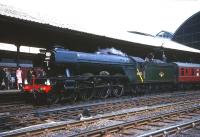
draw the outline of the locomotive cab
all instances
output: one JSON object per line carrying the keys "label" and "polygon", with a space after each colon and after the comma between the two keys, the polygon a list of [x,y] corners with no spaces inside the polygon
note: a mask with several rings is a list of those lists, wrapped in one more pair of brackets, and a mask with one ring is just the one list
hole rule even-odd
{"label": "locomotive cab", "polygon": [[167,63],[157,59],[152,59],[154,60],[143,62],[140,66],[140,72],[138,68],[137,76],[138,74],[138,80],[140,80],[140,83],[137,84],[136,87],[137,92],[149,92],[153,91],[162,90],[163,91],[169,89],[167,90],[173,89],[176,81],[176,75],[175,66],[171,63]]}

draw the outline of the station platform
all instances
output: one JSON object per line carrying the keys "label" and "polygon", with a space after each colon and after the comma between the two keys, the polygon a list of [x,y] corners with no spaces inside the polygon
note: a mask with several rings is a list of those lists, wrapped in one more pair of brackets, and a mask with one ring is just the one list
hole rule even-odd
{"label": "station platform", "polygon": [[20,90],[14,89],[10,89],[12,90],[0,90],[0,103],[2,106],[2,103],[8,103],[22,100],[23,96],[24,98],[24,93]]}
{"label": "station platform", "polygon": [[0,95],[5,94],[3,95],[8,94],[21,94],[22,93],[21,90],[13,89],[9,89],[11,90],[0,90]]}

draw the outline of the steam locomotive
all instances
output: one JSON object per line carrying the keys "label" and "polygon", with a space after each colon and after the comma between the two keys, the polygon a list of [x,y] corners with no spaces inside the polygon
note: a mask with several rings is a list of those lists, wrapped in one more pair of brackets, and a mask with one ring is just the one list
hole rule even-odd
{"label": "steam locomotive", "polygon": [[132,92],[133,94],[137,94],[143,92],[159,91],[178,89],[183,89],[191,87],[195,87],[198,88],[200,83],[200,64],[188,63],[175,62],[171,63],[167,63],[163,61],[156,59],[151,58],[147,61],[146,61],[139,57],[129,56],[113,48],[109,49],[104,49],[99,51],[95,53],[88,53],[72,51],[62,48],[52,48],[54,49],[44,51],[44,61],[46,73],[46,77],[33,79],[30,83],[26,83],[23,87],[23,91],[28,94],[31,93],[36,101],[44,101],[48,103],[55,103],[60,100],[67,99],[75,100],[79,98],[83,100],[88,100],[94,97],[101,98],[107,98],[111,96],[119,97],[128,92]]}

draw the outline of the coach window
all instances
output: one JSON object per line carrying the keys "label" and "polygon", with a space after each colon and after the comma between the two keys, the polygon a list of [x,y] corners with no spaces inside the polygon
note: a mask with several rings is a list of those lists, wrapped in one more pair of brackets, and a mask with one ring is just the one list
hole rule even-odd
{"label": "coach window", "polygon": [[199,69],[196,69],[196,76],[200,77],[199,76]]}
{"label": "coach window", "polygon": [[192,67],[191,71],[193,72],[191,72],[192,74],[190,75],[194,76],[195,75],[195,71]]}
{"label": "coach window", "polygon": [[185,75],[188,76],[188,68],[186,68],[185,71]]}
{"label": "coach window", "polygon": [[184,68],[181,68],[181,76],[184,76]]}

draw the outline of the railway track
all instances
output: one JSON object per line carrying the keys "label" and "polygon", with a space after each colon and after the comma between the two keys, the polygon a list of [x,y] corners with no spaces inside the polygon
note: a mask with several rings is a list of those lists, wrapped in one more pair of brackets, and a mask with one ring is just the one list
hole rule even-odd
{"label": "railway track", "polygon": [[178,130],[178,132],[174,134],[168,136],[171,137],[199,137],[200,133],[200,125],[196,123],[198,121],[196,121],[194,125],[192,122],[192,126],[191,128],[191,123],[187,123],[189,124],[185,126],[187,127],[182,127],[178,128],[178,127],[176,128],[181,130]]}
{"label": "railway track", "polygon": [[[20,113],[25,111],[28,112],[29,110],[30,114],[33,110],[39,109],[43,109],[47,108],[48,109],[55,108],[59,108],[62,106],[73,106],[81,104],[96,104],[100,102],[101,103],[108,103],[117,101],[116,102],[116,103],[125,102],[130,99],[132,98],[137,101],[135,102],[137,105],[138,101],[134,97],[128,96],[121,97],[120,99],[118,98],[110,98],[105,100],[101,99],[92,100],[88,101],[80,101],[72,104],[68,102],[64,102],[66,101],[60,103],[51,105],[52,106],[46,105],[36,105],[29,103],[31,102],[27,103],[25,100],[23,94],[11,94],[11,97],[9,93],[9,96],[2,95],[1,97],[2,99],[0,102],[0,115],[4,114],[5,113],[14,113],[12,114]],[[159,94],[148,95],[140,97],[138,98],[141,100],[142,100],[148,96],[148,97],[150,96],[151,98],[155,96],[156,98],[160,96],[159,100],[162,101],[163,99],[163,103],[167,103],[171,101],[168,99],[164,99],[163,96],[168,96],[166,97],[173,96],[183,96],[183,97],[188,95],[191,94],[197,95],[200,94],[196,91],[188,91],[186,92],[181,92],[169,93],[165,93],[161,95]],[[156,105],[156,102],[155,103]]]}
{"label": "railway track", "polygon": [[94,116],[98,114],[102,114],[114,111],[125,109],[136,108],[136,107],[149,106],[174,102],[190,100],[197,100],[200,98],[198,97],[199,93],[197,92],[192,92],[190,93],[177,93],[165,95],[161,95],[135,98],[136,99],[126,99],[118,101],[105,102],[97,103],[86,105],[81,105],[68,107],[64,107],[53,109],[46,109],[36,110],[32,112],[27,112],[16,114],[17,113],[12,114],[8,114],[4,116],[2,116],[0,120],[1,125],[0,126],[1,132],[6,131],[17,129],[25,127],[34,125],[54,122],[61,121],[68,121],[76,119],[79,114],[83,112],[84,109],[88,108],[93,116]]}
{"label": "railway track", "polygon": [[[21,112],[19,113],[26,111],[30,111],[30,114],[33,110],[40,109],[49,108],[47,109],[56,108],[60,107],[59,108],[64,105],[67,106],[73,106],[83,104],[91,104],[106,103],[117,103],[130,101],[128,100],[132,98],[135,102],[135,104],[141,104],[140,102],[138,103],[138,100],[142,100],[146,98],[146,97],[150,97],[149,101],[150,100],[155,97],[160,101],[163,101],[163,103],[167,103],[171,101],[170,100],[169,97],[167,100],[166,96],[167,97],[175,96],[173,97],[180,96],[188,96],[191,94],[197,95],[200,94],[196,91],[188,91],[188,93],[184,92],[169,93],[161,94],[163,95],[157,94],[144,96],[137,98],[132,97],[128,96],[125,96],[119,99],[120,98],[112,98],[104,100],[102,99],[87,101],[82,102],[82,101],[71,104],[67,102],[63,102],[60,104],[55,104],[50,106],[48,105],[42,105],[40,106],[25,102],[23,96],[18,96],[12,97],[14,96],[8,96],[4,98],[4,96],[1,97],[5,99],[4,100],[3,102],[0,102],[0,113],[11,113],[15,114]],[[16,99],[11,99],[13,98],[18,98]],[[156,105],[156,100],[155,103]],[[165,95],[166,97],[164,97]],[[159,97],[161,98],[158,98]]]}
{"label": "railway track", "polygon": [[[186,96],[194,95],[198,96],[200,93],[196,92],[185,93],[187,92],[182,92],[170,94],[155,95],[139,97],[137,98],[129,98],[131,97],[121,99],[117,98],[112,99],[108,100],[101,100],[85,102],[81,102],[74,105],[68,104],[67,105],[68,107],[60,107],[61,106],[65,105],[67,104],[63,104],[61,105],[57,104],[52,106],[51,107],[46,105],[42,106],[35,106],[28,104],[25,102],[17,102],[3,103],[0,104],[0,112],[9,112],[9,113],[13,111],[13,114],[17,114],[20,110],[20,113],[24,111],[23,109],[24,106],[26,111],[27,108],[31,108],[30,109],[29,113],[34,113],[33,109],[34,110],[38,110],[36,109],[43,110],[44,113],[45,111],[44,107],[45,108],[47,108],[46,110],[47,112],[54,111],[62,111],[62,109],[73,109],[74,107],[74,106],[78,108],[83,107],[92,106],[96,107],[96,105],[105,105],[105,103],[108,109],[110,103],[111,104],[116,104],[121,106],[122,104],[127,105],[125,104],[130,103],[130,106],[135,106],[145,104],[143,105],[150,103],[149,105],[151,105],[159,103],[168,103],[173,101],[174,100],[175,102],[177,97],[184,99],[187,99]],[[56,109],[52,109],[50,108],[55,108],[59,107],[60,108]],[[85,105],[80,105],[80,104],[84,104]],[[72,106],[73,107],[70,107],[68,106]],[[87,105],[88,104],[90,105]]]}
{"label": "railway track", "polygon": [[[183,92],[158,95],[145,96],[136,98],[132,98],[128,97],[122,99],[116,98],[109,99],[105,100],[98,100],[86,102],[81,102],[75,104],[75,105],[64,103],[66,104],[56,104],[51,106],[51,107],[47,105],[39,106],[34,106],[31,104],[27,104],[27,103],[22,101],[16,102],[16,101],[8,103],[1,103],[0,106],[0,111],[1,113],[6,112],[12,113],[14,116],[14,114],[18,114],[19,110],[21,114],[21,112],[30,110],[29,113],[30,113],[34,110],[38,109],[42,109],[47,108],[47,112],[51,111],[49,110],[51,109],[52,111],[56,111],[56,109],[52,109],[50,108],[55,108],[59,107],[59,111],[61,109],[60,106],[66,105],[69,106],[78,106],[83,107],[99,105],[105,105],[106,103],[107,108],[109,107],[108,104],[119,104],[121,107],[121,103],[125,103],[126,102],[130,103],[131,106],[135,106],[144,104],[144,105],[148,103],[149,100],[150,105],[161,103],[168,103],[174,101],[176,101],[176,98],[179,97],[179,99],[185,99],[186,96],[190,96],[190,94],[197,95],[197,97],[200,93],[196,92],[193,92],[187,93]],[[73,107],[63,107],[63,109],[70,108],[75,108]],[[84,105],[78,105],[80,104],[86,104]],[[88,104],[90,105],[87,105]]]}
{"label": "railway track", "polygon": [[[135,108],[108,114],[104,115],[98,115],[88,119],[75,121],[77,120],[57,122],[52,122],[47,124],[43,124],[29,127],[7,132],[0,133],[0,136],[40,136],[44,134],[51,136],[60,136],[60,134],[65,134],[65,136],[100,136],[109,134],[122,135],[120,134],[127,135],[139,135],[145,131],[146,132],[154,127],[158,127],[162,127],[163,123],[173,123],[179,121],[180,123],[180,119],[184,119],[193,118],[193,120],[197,120],[198,116],[200,113],[200,100],[193,101],[185,101],[177,103],[174,103],[166,105],[161,105],[149,107],[145,107],[136,109]],[[165,129],[162,133],[171,133]],[[57,131],[64,131],[52,134],[51,132],[55,132]],[[153,136],[156,132],[151,131]],[[147,128],[150,127],[152,128]]]}
{"label": "railway track", "polygon": [[[176,123],[174,124],[176,125],[172,125],[172,124],[167,127],[164,127],[160,129],[155,131],[151,131],[147,133],[145,133],[137,137],[141,137],[156,136],[167,136],[175,134],[177,135],[184,131],[188,131],[186,130],[194,128],[200,125],[200,118],[199,116],[197,117],[198,116],[191,118],[190,120],[186,119],[185,121],[183,120],[182,122]],[[184,117],[189,116],[188,118],[192,117],[191,116],[191,115],[198,114],[200,113],[198,112],[190,114],[185,114],[181,116]],[[177,119],[171,119],[175,121]],[[167,119],[170,120],[170,119],[171,118]],[[177,120],[178,122],[178,119]]]}
{"label": "railway track", "polygon": [[[199,117],[200,112],[200,108],[199,103],[198,105],[194,105],[189,107],[188,106],[181,109],[176,109],[173,111],[169,111],[162,113],[161,113],[154,115],[148,115],[148,116],[133,120],[126,120],[118,124],[116,124],[97,129],[85,131],[82,132],[69,135],[70,136],[83,136],[81,137],[88,136],[100,136],[104,135],[125,136],[133,136],[142,137],[161,136],[165,136],[176,133],[180,132],[181,130],[185,130],[189,128],[192,128],[200,124],[200,115]],[[116,118],[113,120],[117,120]]]}

